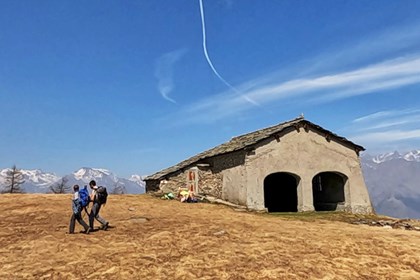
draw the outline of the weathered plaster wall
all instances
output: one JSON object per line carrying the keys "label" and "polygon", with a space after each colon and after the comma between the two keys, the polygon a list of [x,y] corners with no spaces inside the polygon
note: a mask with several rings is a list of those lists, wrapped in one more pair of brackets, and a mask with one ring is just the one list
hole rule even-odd
{"label": "weathered plaster wall", "polygon": [[255,209],[264,209],[264,197],[263,190],[264,180],[267,175],[277,172],[287,172],[295,174],[299,176],[300,180],[298,187],[298,207],[299,211],[310,211],[314,210],[313,206],[312,187],[312,178],[317,174],[321,172],[338,172],[346,175],[348,178],[345,188],[345,208],[350,211],[357,212],[371,212],[372,210],[367,190],[362,175],[358,157],[355,151],[342,145],[332,140],[328,142],[325,137],[311,130],[305,131],[302,127],[298,133],[295,129],[279,138],[279,141],[275,139],[269,139],[259,144],[256,148],[254,154],[248,156],[245,164],[247,181],[247,207]]}
{"label": "weathered plaster wall", "polygon": [[216,157],[212,160],[213,171],[218,174],[221,174],[221,194],[220,198],[231,202],[237,204],[242,205],[246,205],[247,200],[245,168],[244,167],[246,154],[245,150],[236,152]]}
{"label": "weathered plaster wall", "polygon": [[[245,158],[245,153],[242,151],[218,156],[205,160],[205,164],[209,165],[208,167],[204,166],[198,167],[198,193],[203,194],[210,195],[214,197],[221,198],[236,203],[246,205],[246,199],[245,178],[238,170],[244,170],[243,166]],[[170,187],[171,190],[177,189],[180,184],[171,182]],[[180,181],[181,177],[177,176],[176,178],[172,177],[168,177],[168,181]],[[231,183],[232,173],[235,181]],[[229,171],[227,176],[225,176],[226,171]],[[183,175],[189,170],[187,168]],[[227,187],[233,185],[234,183],[234,187]]]}
{"label": "weathered plaster wall", "polygon": [[[342,209],[356,213],[365,213],[372,212],[369,196],[363,178],[358,156],[354,150],[332,140],[328,142],[325,137],[310,129],[306,130],[302,128],[298,130],[292,129],[282,135],[278,139],[270,138],[256,145],[254,150],[240,151],[214,157],[206,160],[210,167],[198,169],[198,185],[199,193],[211,195],[237,204],[244,205],[251,209],[260,210],[265,209],[264,200],[264,179],[270,174],[280,172],[286,172],[294,174],[298,179],[298,211],[313,211],[312,178],[320,172],[334,172],[344,174],[347,178],[344,188],[345,201],[343,205],[339,205]],[[175,174],[160,182],[159,189],[164,192],[176,192],[178,188],[186,186],[186,175],[188,168]]]}

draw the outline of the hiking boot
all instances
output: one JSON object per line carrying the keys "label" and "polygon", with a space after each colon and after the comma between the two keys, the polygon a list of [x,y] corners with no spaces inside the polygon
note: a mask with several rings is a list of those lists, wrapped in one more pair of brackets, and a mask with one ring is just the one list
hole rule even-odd
{"label": "hiking boot", "polygon": [[91,230],[90,228],[87,228],[84,233],[87,234],[89,234]]}
{"label": "hiking boot", "polygon": [[102,228],[102,229],[106,231],[108,228],[109,222],[106,222],[105,226],[104,224]]}

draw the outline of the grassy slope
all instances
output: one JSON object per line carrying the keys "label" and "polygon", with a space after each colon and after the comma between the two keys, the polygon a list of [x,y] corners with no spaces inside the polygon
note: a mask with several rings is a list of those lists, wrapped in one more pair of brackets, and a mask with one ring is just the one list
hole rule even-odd
{"label": "grassy slope", "polygon": [[[79,234],[70,235],[66,234],[71,213],[70,204],[71,195],[0,195],[0,279],[420,279],[420,232],[355,225],[346,223],[362,217],[335,213],[271,215],[239,212],[223,206],[203,203],[183,204],[176,201],[165,201],[146,195],[111,196],[102,213],[113,227],[106,231],[96,231],[89,235]],[[78,224],[77,231],[82,229]]]}

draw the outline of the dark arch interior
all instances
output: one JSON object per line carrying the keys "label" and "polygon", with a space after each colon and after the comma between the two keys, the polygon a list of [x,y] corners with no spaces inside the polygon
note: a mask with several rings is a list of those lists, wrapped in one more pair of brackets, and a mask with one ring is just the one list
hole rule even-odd
{"label": "dark arch interior", "polygon": [[264,181],[264,194],[265,206],[269,212],[297,212],[297,179],[292,175],[288,173],[281,172],[268,175]]}
{"label": "dark arch interior", "polygon": [[313,177],[312,183],[314,207],[316,211],[336,211],[338,204],[345,201],[344,190],[344,186],[346,182],[347,178],[345,176],[332,172],[324,172],[320,173]]}

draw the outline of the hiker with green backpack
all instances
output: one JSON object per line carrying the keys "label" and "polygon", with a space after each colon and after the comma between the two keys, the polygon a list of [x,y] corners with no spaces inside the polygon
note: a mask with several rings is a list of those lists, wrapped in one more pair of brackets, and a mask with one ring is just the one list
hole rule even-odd
{"label": "hiker with green backpack", "polygon": [[101,206],[106,204],[107,197],[108,195],[105,187],[99,186],[101,187],[96,187],[96,183],[94,180],[90,181],[89,185],[92,191],[91,192],[90,199],[93,203],[91,210],[89,214],[89,225],[91,230],[95,229],[94,228],[94,219],[95,219],[100,223],[102,224],[101,229],[106,230],[108,229],[108,225],[109,225],[108,221],[107,221],[99,215],[99,212],[101,208]]}
{"label": "hiker with green backpack", "polygon": [[84,233],[89,234],[90,230],[89,226],[85,223],[82,217],[82,210],[84,206],[83,205],[82,199],[79,191],[79,186],[74,184],[73,188],[74,194],[73,193],[72,206],[73,213],[70,221],[69,230],[69,234],[73,234],[74,233],[75,225],[75,221],[77,220],[79,224],[83,226],[84,228]]}

